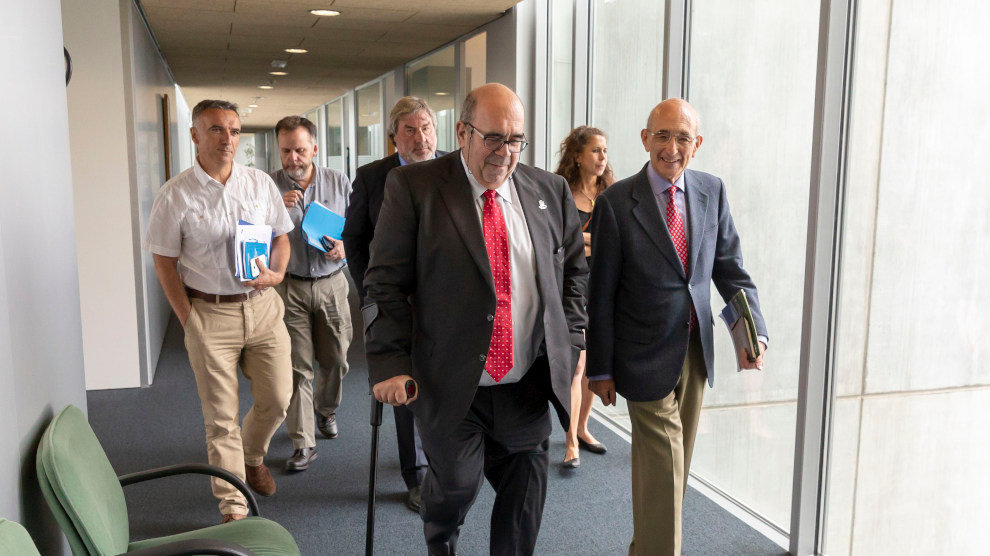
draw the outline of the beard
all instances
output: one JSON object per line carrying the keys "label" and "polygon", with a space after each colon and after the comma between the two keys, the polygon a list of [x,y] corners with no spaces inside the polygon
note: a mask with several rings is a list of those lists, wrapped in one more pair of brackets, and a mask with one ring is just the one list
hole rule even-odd
{"label": "beard", "polygon": [[308,166],[291,166],[284,169],[288,176],[295,180],[303,179],[306,175]]}

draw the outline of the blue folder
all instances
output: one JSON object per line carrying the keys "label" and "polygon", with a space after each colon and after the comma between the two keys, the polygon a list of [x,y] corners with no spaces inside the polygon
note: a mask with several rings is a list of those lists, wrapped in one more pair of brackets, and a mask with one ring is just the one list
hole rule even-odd
{"label": "blue folder", "polygon": [[341,240],[345,222],[345,218],[332,211],[317,201],[313,201],[308,207],[301,224],[303,236],[309,245],[323,252],[328,252],[327,247],[322,243],[323,236],[328,236],[336,240]]}

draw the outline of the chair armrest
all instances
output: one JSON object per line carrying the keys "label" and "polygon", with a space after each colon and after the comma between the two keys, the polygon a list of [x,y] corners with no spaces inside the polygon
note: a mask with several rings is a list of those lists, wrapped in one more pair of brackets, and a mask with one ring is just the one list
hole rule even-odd
{"label": "chair armrest", "polygon": [[122,487],[145,481],[182,474],[199,474],[212,476],[225,480],[240,491],[246,498],[250,514],[256,516],[260,515],[256,499],[245,483],[232,473],[219,467],[202,463],[189,463],[169,466],[142,471],[119,476],[118,479]]}
{"label": "chair armrest", "polygon": [[255,553],[235,543],[210,539],[189,539],[136,550],[124,553],[128,556],[196,556],[200,555],[221,556],[257,556]]}

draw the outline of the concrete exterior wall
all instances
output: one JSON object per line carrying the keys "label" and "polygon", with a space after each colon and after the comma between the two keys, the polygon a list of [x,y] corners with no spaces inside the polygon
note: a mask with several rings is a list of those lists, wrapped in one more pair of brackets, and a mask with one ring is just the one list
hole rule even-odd
{"label": "concrete exterior wall", "polygon": [[25,524],[43,555],[69,554],[56,525],[39,490],[35,470],[35,454],[40,437],[52,416],[70,402],[85,410],[83,355],[70,156],[61,13],[58,1],[15,2],[5,8],[0,27],[0,51],[18,54],[8,58],[9,71],[18,78],[8,80],[0,94],[0,120],[10,132],[0,143],[0,166],[3,170],[3,185],[0,189],[0,405],[3,409],[0,435],[0,515]]}

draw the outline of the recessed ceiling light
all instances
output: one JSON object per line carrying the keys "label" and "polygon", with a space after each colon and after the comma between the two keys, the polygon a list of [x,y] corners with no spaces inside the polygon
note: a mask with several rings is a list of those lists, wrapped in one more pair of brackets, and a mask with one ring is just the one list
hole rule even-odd
{"label": "recessed ceiling light", "polygon": [[262,89],[269,90],[275,88],[271,85],[263,85],[258,87],[258,88]]}
{"label": "recessed ceiling light", "polygon": [[259,105],[255,104],[251,104],[247,106],[250,108],[258,108]]}
{"label": "recessed ceiling light", "polygon": [[328,9],[313,9],[308,11],[313,15],[327,17],[331,17],[340,15],[339,11]]}
{"label": "recessed ceiling light", "polygon": [[309,52],[305,49],[299,48],[288,48],[284,51],[291,54],[303,54]]}
{"label": "recessed ceiling light", "polygon": [[288,73],[283,71],[273,71],[269,72],[270,75],[279,76],[284,76],[288,75]]}
{"label": "recessed ceiling light", "polygon": [[434,93],[434,94],[440,96],[446,96],[450,94],[447,92],[442,91],[439,91]]}

